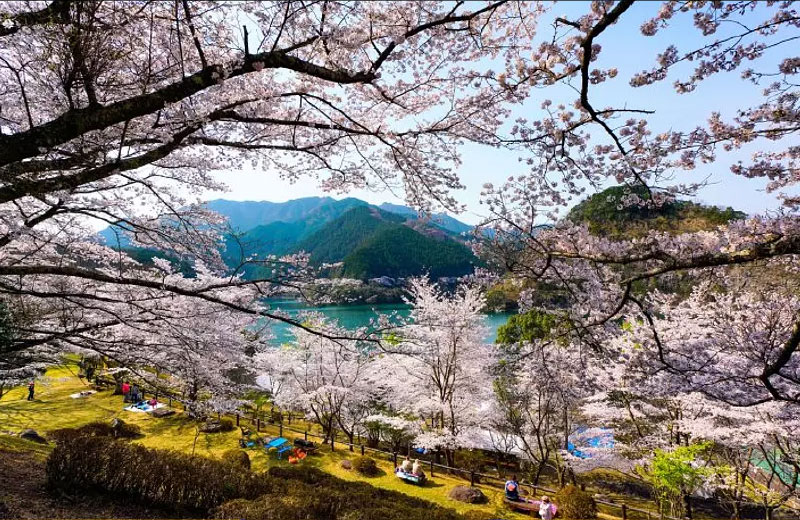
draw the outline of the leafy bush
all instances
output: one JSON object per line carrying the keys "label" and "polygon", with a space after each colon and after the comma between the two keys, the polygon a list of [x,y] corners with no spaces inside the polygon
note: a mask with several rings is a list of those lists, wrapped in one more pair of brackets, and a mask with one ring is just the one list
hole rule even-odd
{"label": "leafy bush", "polygon": [[566,520],[593,520],[597,518],[597,507],[592,495],[573,485],[568,485],[563,488],[555,495],[554,500],[558,507],[558,515]]}
{"label": "leafy bush", "polygon": [[226,432],[233,431],[235,428],[233,420],[229,418],[222,418],[221,420],[220,418],[221,431]]}
{"label": "leafy bush", "polygon": [[99,421],[89,423],[77,428],[65,428],[52,431],[48,433],[48,437],[56,442],[68,442],[77,437],[105,437],[128,438],[135,438],[140,436],[141,429],[136,425],[129,424],[122,421],[118,420],[115,425]]}
{"label": "leafy bush", "polygon": [[369,457],[357,457],[353,462],[353,468],[359,473],[365,476],[372,477],[379,475],[380,471],[377,466],[375,460]]}
{"label": "leafy bush", "polygon": [[104,491],[112,494],[143,500],[151,504],[204,513],[226,501],[238,498],[254,498],[271,490],[269,480],[224,462],[167,451],[149,449],[142,446],[124,443],[102,436],[75,436],[67,442],[58,442],[47,461],[46,470],[48,484],[55,489]]}
{"label": "leafy bush", "polygon": [[250,458],[247,452],[237,449],[232,449],[222,453],[222,461],[235,466],[246,470],[250,470],[251,466]]}

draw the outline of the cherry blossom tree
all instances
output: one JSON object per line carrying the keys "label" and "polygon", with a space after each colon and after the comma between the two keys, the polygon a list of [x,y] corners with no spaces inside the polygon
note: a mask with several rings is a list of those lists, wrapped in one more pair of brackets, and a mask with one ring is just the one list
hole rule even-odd
{"label": "cherry blossom tree", "polygon": [[482,292],[478,287],[461,285],[450,295],[425,278],[411,280],[409,287],[409,302],[413,307],[405,323],[398,329],[395,344],[386,346],[384,380],[391,391],[385,394],[392,409],[424,421],[423,431],[414,440],[415,445],[427,449],[444,451],[449,465],[453,465],[454,449],[461,447],[474,447],[479,441],[478,430],[482,427],[492,399],[491,368],[495,357],[492,346],[485,343],[487,331],[481,311],[484,305]]}
{"label": "cherry blossom tree", "polygon": [[[543,39],[532,54],[509,67],[499,79],[527,111],[500,141],[517,151],[531,170],[500,185],[488,183],[483,191],[490,212],[487,254],[530,287],[535,280],[558,286],[568,302],[570,318],[583,344],[602,351],[612,322],[649,303],[641,298],[642,285],[680,275],[725,272],[725,268],[755,266],[766,261],[786,267],[795,263],[800,244],[796,211],[797,151],[792,141],[797,131],[797,59],[791,43],[797,38],[800,19],[790,2],[666,2],[659,5],[621,2],[593,2],[582,16],[553,17],[551,38]],[[694,171],[726,166],[731,174],[765,181],[768,191],[781,195],[786,207],[776,214],[752,217],[708,230],[684,234],[655,231],[630,239],[594,236],[587,228],[561,220],[552,230],[539,226],[544,220],[557,221],[569,205],[590,190],[615,182],[631,188],[616,203],[620,209],[631,204],[657,208],[679,195],[693,195],[706,182],[706,173],[694,178]],[[647,106],[604,106],[602,84],[614,88],[617,99],[626,100],[625,88],[655,90],[661,82],[672,81],[676,95],[664,103],[681,103],[683,96],[700,96],[709,79],[724,74],[733,82],[737,76],[762,98],[753,106],[746,99],[728,115],[710,112],[705,121],[683,129],[665,120],[670,106],[658,103],[668,95],[650,95]],[[761,376],[742,383],[748,391],[733,390],[734,382],[718,387],[720,396],[756,405],[764,399],[798,402],[795,368],[800,335],[790,333],[774,354]],[[642,37],[665,36],[674,43],[657,56],[654,65],[642,59],[626,77],[619,72],[615,57],[603,51],[602,40],[631,29],[631,22],[639,26]],[[533,87],[545,93],[539,108],[526,104]],[[689,41],[677,36],[689,29],[700,33]],[[685,41],[702,43],[687,49]],[[531,295],[521,296],[523,308]]]}
{"label": "cherry blossom tree", "polygon": [[[537,10],[506,1],[474,3],[422,2],[248,2],[228,3],[188,0],[134,4],[95,0],[55,0],[51,2],[2,2],[0,8],[0,291],[10,307],[42,306],[44,318],[20,329],[12,345],[3,348],[3,358],[44,345],[101,347],[124,324],[134,328],[162,324],[141,308],[176,295],[190,297],[242,313],[303,325],[266,307],[260,302],[279,287],[299,283],[298,258],[260,260],[270,277],[246,282],[235,276],[165,281],[159,272],[92,241],[96,221],[120,228],[133,245],[156,249],[183,260],[200,262],[218,276],[223,268],[219,252],[222,219],[196,204],[203,192],[225,188],[220,180],[245,167],[275,171],[292,180],[306,175],[319,180],[322,189],[341,193],[353,188],[386,188],[403,190],[409,202],[419,207],[456,206],[449,191],[461,185],[453,170],[459,160],[457,145],[466,140],[491,140],[507,114],[491,63],[509,61],[528,48]],[[161,307],[159,317],[177,323],[182,316]],[[227,291],[249,290],[249,300],[230,299]],[[234,276],[255,260],[243,257]]]}
{"label": "cherry blossom tree", "polygon": [[370,359],[370,351],[356,340],[336,340],[325,336],[345,336],[347,332],[326,321],[322,315],[310,313],[305,316],[308,328],[327,333],[315,334],[302,330],[297,332],[295,341],[280,348],[268,350],[258,357],[257,366],[263,367],[265,375],[272,383],[274,401],[277,405],[290,410],[301,410],[322,429],[326,441],[335,439],[336,430],[343,431],[352,444],[364,418],[370,413],[371,388],[365,376],[366,366]]}

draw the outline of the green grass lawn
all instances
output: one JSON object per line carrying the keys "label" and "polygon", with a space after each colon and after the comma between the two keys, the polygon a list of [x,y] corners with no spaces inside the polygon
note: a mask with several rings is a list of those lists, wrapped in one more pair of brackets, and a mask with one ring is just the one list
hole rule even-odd
{"label": "green grass lawn", "polygon": [[[70,395],[87,389],[86,384],[77,377],[77,369],[73,364],[51,368],[42,379],[38,380],[34,402],[27,402],[27,390],[24,386],[12,389],[0,399],[0,433],[11,433],[30,428],[45,436],[51,431],[62,428],[78,427],[93,421],[109,421],[116,416],[129,423],[139,425],[144,436],[133,441],[152,448],[169,449],[190,453],[194,450],[197,455],[217,458],[227,449],[238,448],[239,430],[223,433],[197,435],[196,424],[180,413],[167,418],[154,418],[148,414],[127,412],[121,396],[112,394],[110,390],[97,393],[84,398],[72,399]],[[480,510],[511,520],[519,520],[530,517],[508,511],[502,504],[502,490],[494,487],[479,485],[491,501],[486,505],[471,505],[451,500],[446,495],[456,485],[469,485],[464,480],[436,473],[423,487],[405,483],[394,476],[392,461],[377,460],[383,475],[372,478],[363,477],[351,470],[341,468],[341,460],[359,455],[340,445],[334,453],[326,446],[322,446],[320,454],[305,458],[302,464],[315,466],[345,480],[362,480],[380,488],[398,491],[462,512]],[[50,448],[8,435],[0,435],[0,449],[10,451],[30,451],[44,458]],[[250,454],[253,470],[260,471],[274,465],[289,464],[284,460],[280,461],[261,450],[250,449]],[[267,425],[262,428],[261,436],[278,436],[278,426]],[[298,435],[285,430],[283,435],[291,440]]]}

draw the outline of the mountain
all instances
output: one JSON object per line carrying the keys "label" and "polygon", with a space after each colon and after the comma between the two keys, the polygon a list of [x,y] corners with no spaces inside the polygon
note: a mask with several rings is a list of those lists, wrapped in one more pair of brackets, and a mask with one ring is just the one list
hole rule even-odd
{"label": "mountain", "polygon": [[226,217],[232,229],[241,232],[250,230],[256,227],[276,222],[290,222],[304,221],[312,227],[316,225],[321,225],[337,217],[353,207],[369,205],[365,202],[354,198],[347,198],[339,200],[328,197],[307,197],[280,203],[265,201],[233,201],[222,199],[213,200],[206,203],[206,207]]}
{"label": "mountain", "polygon": [[[415,211],[404,206],[386,204],[375,206],[355,198],[335,199],[328,197],[310,197],[281,203],[247,201],[239,202],[220,199],[207,202],[206,207],[223,215],[233,231],[224,237],[223,260],[233,270],[239,270],[244,259],[264,259],[271,255],[283,255],[303,251],[308,253],[313,264],[345,262],[334,274],[364,278],[384,276],[405,276],[430,272],[432,276],[455,276],[469,273],[476,260],[469,249],[461,243],[458,235],[473,228],[445,214],[435,215],[430,219],[420,219]],[[187,271],[187,259],[179,260],[172,255],[132,246],[130,240],[115,226],[99,232],[104,242],[124,251],[141,262],[148,263],[155,256],[172,259],[183,271]],[[249,264],[242,271],[246,279],[260,275],[261,266]]]}
{"label": "mountain", "polygon": [[[469,232],[473,230],[473,226],[468,225],[444,213],[439,213],[428,216],[426,219],[438,227],[456,234],[460,234]],[[419,215],[417,211],[406,206],[388,203],[382,203],[379,208],[385,211],[398,214],[406,217],[410,219],[418,219]]]}

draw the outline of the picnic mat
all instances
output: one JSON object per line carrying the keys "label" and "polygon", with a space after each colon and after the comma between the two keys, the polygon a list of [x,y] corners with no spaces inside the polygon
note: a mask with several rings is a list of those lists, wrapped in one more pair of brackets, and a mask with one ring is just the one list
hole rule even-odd
{"label": "picnic mat", "polygon": [[162,408],[166,406],[164,403],[158,403],[153,407],[148,404],[142,405],[131,405],[124,408],[125,411],[141,413],[147,413],[152,411],[156,409]]}

